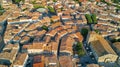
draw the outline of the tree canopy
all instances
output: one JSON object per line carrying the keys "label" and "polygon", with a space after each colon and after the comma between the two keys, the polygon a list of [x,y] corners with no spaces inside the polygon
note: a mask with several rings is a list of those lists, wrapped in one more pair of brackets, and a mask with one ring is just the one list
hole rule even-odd
{"label": "tree canopy", "polygon": [[43,25],[41,28],[47,31],[49,30],[47,26]]}
{"label": "tree canopy", "polygon": [[85,15],[85,16],[87,20],[88,24],[92,24],[93,21],[92,20],[90,15],[88,14]]}
{"label": "tree canopy", "polygon": [[13,3],[18,4],[22,1],[23,2],[26,0],[12,0]]}
{"label": "tree canopy", "polygon": [[97,22],[96,14],[92,14],[91,17],[94,24],[98,23]]}
{"label": "tree canopy", "polygon": [[0,5],[0,15],[1,15],[5,12],[4,8]]}
{"label": "tree canopy", "polygon": [[96,29],[95,31],[94,29],[95,32],[99,34],[100,32],[100,31]]}
{"label": "tree canopy", "polygon": [[82,34],[84,38],[86,38],[89,31],[87,28],[82,28],[81,30],[81,34]]}
{"label": "tree canopy", "polygon": [[77,42],[77,44],[76,44],[74,49],[75,49],[76,52],[77,50],[78,55],[81,56],[85,55],[85,52],[83,48],[83,44],[81,42]]}
{"label": "tree canopy", "polygon": [[0,4],[0,10],[3,10],[4,9]]}
{"label": "tree canopy", "polygon": [[53,8],[49,6],[48,7],[48,8],[51,13],[55,13],[55,12],[54,8]]}
{"label": "tree canopy", "polygon": [[41,8],[46,8],[44,6],[40,5],[34,5],[35,10],[36,9]]}
{"label": "tree canopy", "polygon": [[91,14],[86,14],[85,16],[87,20],[88,24],[96,24],[97,22],[96,14],[93,14],[89,15]]}
{"label": "tree canopy", "polygon": [[57,2],[57,0],[53,0],[53,2]]}
{"label": "tree canopy", "polygon": [[119,0],[110,0],[114,3],[119,3]]}

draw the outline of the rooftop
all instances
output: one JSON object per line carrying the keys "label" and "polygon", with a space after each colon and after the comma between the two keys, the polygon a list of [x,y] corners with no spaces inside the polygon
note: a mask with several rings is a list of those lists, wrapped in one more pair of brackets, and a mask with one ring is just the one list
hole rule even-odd
{"label": "rooftop", "polygon": [[45,12],[47,10],[44,8],[40,8],[36,10],[40,12]]}
{"label": "rooftop", "polygon": [[51,41],[51,42],[47,44],[52,46],[52,50],[53,50],[57,51],[58,47],[57,49],[58,46],[58,42]]}
{"label": "rooftop", "polygon": [[58,30],[52,30],[48,32],[45,34],[53,37],[56,35],[57,31]]}
{"label": "rooftop", "polygon": [[[107,54],[112,54],[116,55],[116,54],[107,41],[100,35],[94,32],[90,32],[89,42],[90,42],[93,48],[96,52],[98,55],[99,56],[100,56]],[[99,48],[100,47],[102,48]]]}
{"label": "rooftop", "polygon": [[57,57],[58,56],[53,55],[51,56],[49,56],[45,58],[45,61],[49,63],[57,63],[58,62]]}
{"label": "rooftop", "polygon": [[44,56],[36,55],[38,56],[34,56],[33,59],[33,67],[44,67]]}
{"label": "rooftop", "polygon": [[82,42],[83,41],[83,37],[80,32],[76,32],[75,34],[79,41]]}
{"label": "rooftop", "polygon": [[61,26],[61,22],[56,22],[49,27],[54,28],[55,28],[59,26]]}
{"label": "rooftop", "polygon": [[58,16],[52,16],[51,20],[55,22],[56,21],[60,20],[60,17]]}
{"label": "rooftop", "polygon": [[68,56],[61,56],[59,59],[59,60],[61,67],[73,67],[72,58]]}
{"label": "rooftop", "polygon": [[45,64],[49,66],[47,67],[58,67],[59,63],[58,65],[58,60],[56,55],[52,55],[50,56],[46,56],[45,59]]}
{"label": "rooftop", "polygon": [[26,49],[43,49],[43,45],[45,44],[39,42],[35,42],[32,44],[28,45],[24,45],[23,48]]}
{"label": "rooftop", "polygon": [[26,53],[20,53],[22,54],[18,54],[18,57],[17,55],[16,59],[13,64],[16,65],[24,65],[25,62],[27,57],[28,57],[28,54]]}
{"label": "rooftop", "polygon": [[102,56],[103,55],[108,54],[108,53],[103,46],[99,40],[91,42],[91,44],[94,49],[98,55],[98,56]]}
{"label": "rooftop", "polygon": [[9,67],[5,65],[4,65],[0,65],[0,67]]}
{"label": "rooftop", "polygon": [[46,31],[44,30],[40,30],[42,31],[38,31],[35,35],[34,33],[35,36],[40,36],[46,33]]}
{"label": "rooftop", "polygon": [[113,46],[119,50],[120,52],[120,42],[117,42],[113,43]]}
{"label": "rooftop", "polygon": [[75,41],[74,39],[68,36],[63,38],[62,39],[60,49],[60,51],[64,51],[65,50],[71,52],[72,52],[72,48],[73,44]]}
{"label": "rooftop", "polygon": [[97,64],[87,64],[87,67],[101,67]]}
{"label": "rooftop", "polygon": [[10,13],[10,11],[6,11],[8,12],[2,13],[4,14],[0,16],[0,22],[4,21],[5,20],[9,17]]}

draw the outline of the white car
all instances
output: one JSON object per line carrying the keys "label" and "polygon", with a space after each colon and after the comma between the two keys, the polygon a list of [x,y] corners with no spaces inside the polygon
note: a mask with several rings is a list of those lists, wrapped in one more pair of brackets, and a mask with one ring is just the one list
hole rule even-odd
{"label": "white car", "polygon": [[89,52],[90,55],[94,54],[92,53],[94,52]]}
{"label": "white car", "polygon": [[89,50],[88,46],[87,48],[86,46],[86,50]]}

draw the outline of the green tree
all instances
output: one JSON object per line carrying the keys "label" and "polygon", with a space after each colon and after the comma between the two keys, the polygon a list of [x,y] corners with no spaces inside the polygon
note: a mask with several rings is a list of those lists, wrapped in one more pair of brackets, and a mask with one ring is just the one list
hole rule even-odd
{"label": "green tree", "polygon": [[19,7],[20,2],[23,2],[23,4],[25,0],[12,0],[13,3],[18,5]]}
{"label": "green tree", "polygon": [[119,0],[112,0],[113,3],[119,3]]}
{"label": "green tree", "polygon": [[1,15],[5,12],[4,8],[0,5],[0,15]]}
{"label": "green tree", "polygon": [[34,5],[35,10],[36,9],[41,8],[46,8],[44,6],[40,5]]}
{"label": "green tree", "polygon": [[85,16],[87,20],[88,24],[92,24],[93,22],[91,16],[89,14],[85,14]]}
{"label": "green tree", "polygon": [[81,30],[81,34],[82,34],[84,38],[86,38],[89,31],[87,28],[82,28]]}
{"label": "green tree", "polygon": [[54,8],[53,8],[49,6],[48,7],[48,8],[51,13],[55,13],[55,12]]}
{"label": "green tree", "polygon": [[120,39],[116,40],[119,42],[120,42]]}
{"label": "green tree", "polygon": [[35,1],[36,0],[32,1],[32,4],[35,4],[37,2]]}
{"label": "green tree", "polygon": [[95,31],[94,29],[95,32],[99,34],[100,32],[100,31],[96,29]]}
{"label": "green tree", "polygon": [[49,30],[47,26],[43,25],[41,28],[47,31]]}
{"label": "green tree", "polygon": [[15,0],[16,3],[18,3],[22,0]]}
{"label": "green tree", "polygon": [[85,52],[83,48],[83,44],[81,42],[77,42],[77,44],[75,46],[74,50],[77,51],[78,55],[81,56],[85,55]]}
{"label": "green tree", "polygon": [[4,9],[0,4],[0,10],[4,10]]}
{"label": "green tree", "polygon": [[98,23],[97,22],[96,14],[92,14],[91,17],[94,24]]}
{"label": "green tree", "polygon": [[105,2],[105,0],[100,0],[101,2]]}
{"label": "green tree", "polygon": [[12,0],[13,3],[17,4],[22,0]]}
{"label": "green tree", "polygon": [[57,2],[57,0],[53,0],[53,2]]}
{"label": "green tree", "polygon": [[117,42],[117,40],[115,39],[111,39],[113,40],[109,40],[113,43]]}

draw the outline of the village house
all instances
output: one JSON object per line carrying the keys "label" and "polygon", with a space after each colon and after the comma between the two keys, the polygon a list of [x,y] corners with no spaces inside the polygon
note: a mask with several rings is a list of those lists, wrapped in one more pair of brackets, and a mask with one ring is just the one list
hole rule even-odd
{"label": "village house", "polygon": [[26,67],[27,62],[28,58],[28,54],[26,53],[22,53],[18,54],[18,56],[16,58],[14,64],[13,62],[13,67]]}

